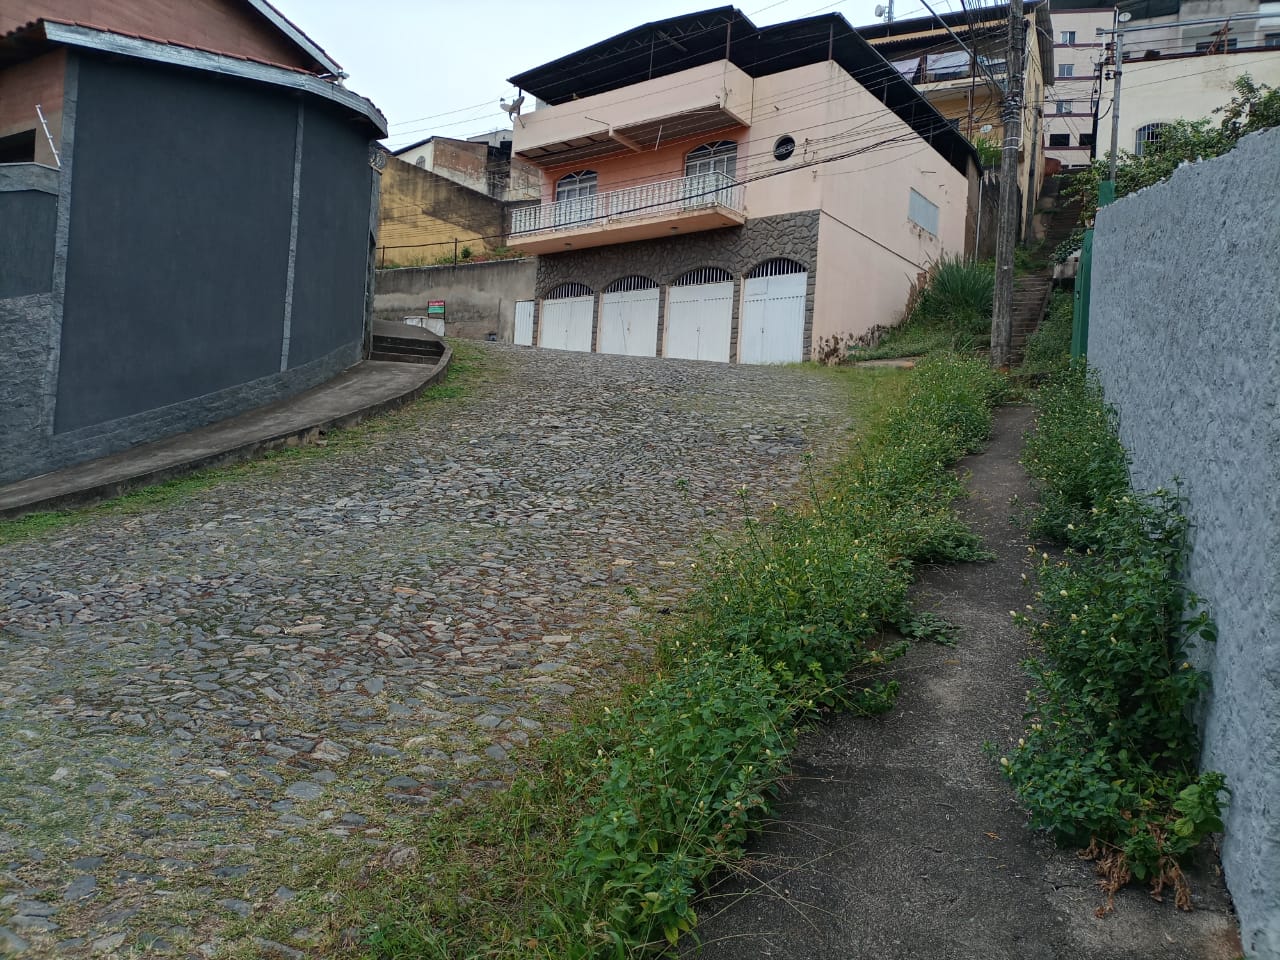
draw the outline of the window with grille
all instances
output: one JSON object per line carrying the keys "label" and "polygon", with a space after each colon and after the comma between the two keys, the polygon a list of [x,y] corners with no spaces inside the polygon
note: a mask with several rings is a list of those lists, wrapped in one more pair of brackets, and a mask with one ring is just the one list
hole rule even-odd
{"label": "window with grille", "polygon": [[658,284],[650,278],[638,275],[634,275],[617,279],[604,288],[605,293],[629,292],[657,288]]}
{"label": "window with grille", "polygon": [[679,287],[730,281],[734,278],[728,271],[721,268],[711,267],[705,267],[689,271],[674,281],[671,285]]}
{"label": "window with grille", "polygon": [[786,258],[773,258],[758,265],[747,274],[748,279],[778,276],[802,273],[808,271],[805,265],[796,261]]}
{"label": "window with grille", "polygon": [[567,174],[557,182],[555,198],[557,201],[579,199],[595,196],[597,187],[597,172],[589,170]]}
{"label": "window with grille", "polygon": [[937,205],[933,203],[914,189],[909,189],[909,196],[908,219],[935,236],[938,236],[939,209]]}
{"label": "window with grille", "polygon": [[426,164],[426,159],[424,155],[419,155],[415,161],[415,166],[419,168],[425,168]]}
{"label": "window with grille", "polygon": [[562,299],[589,296],[593,296],[593,290],[589,287],[583,284],[575,282],[567,282],[561,284],[554,288],[547,294],[545,299]]}
{"label": "window with grille", "polygon": [[1134,154],[1142,157],[1150,148],[1154,144],[1158,143],[1167,124],[1160,122],[1143,125],[1136,132]]}
{"label": "window with grille", "polygon": [[1048,138],[1048,147],[1070,147],[1070,133],[1064,133],[1062,134],[1050,134]]}

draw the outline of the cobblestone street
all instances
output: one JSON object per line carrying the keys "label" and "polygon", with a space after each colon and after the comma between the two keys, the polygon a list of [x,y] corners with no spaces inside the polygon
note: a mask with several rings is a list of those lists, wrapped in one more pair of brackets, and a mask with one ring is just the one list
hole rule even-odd
{"label": "cobblestone street", "polygon": [[[636,622],[687,590],[689,561],[705,538],[739,522],[738,486],[760,504],[795,495],[804,477],[803,452],[827,457],[850,423],[839,383],[819,372],[546,352],[482,344],[481,374],[464,399],[437,403],[393,430],[374,432],[362,447],[250,469],[146,514],[103,514],[0,550],[0,897],[0,957],[215,955],[229,923],[291,896],[290,865],[317,844],[392,848],[395,824],[503,781],[515,768],[511,757],[558,722],[568,698],[606,685],[628,654],[645,649]],[[302,928],[284,942],[259,943],[262,956],[305,956],[309,932]]]}

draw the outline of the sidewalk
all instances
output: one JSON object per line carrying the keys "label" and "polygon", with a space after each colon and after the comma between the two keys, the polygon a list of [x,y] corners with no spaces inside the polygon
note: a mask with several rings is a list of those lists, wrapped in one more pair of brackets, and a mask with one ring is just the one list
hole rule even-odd
{"label": "sidewalk", "polygon": [[0,487],[0,518],[19,516],[24,513],[82,505],[118,496],[131,489],[161,482],[198,469],[243,460],[272,449],[308,441],[329,430],[344,427],[408,401],[443,378],[453,352],[449,351],[435,364],[362,361],[326,383],[294,396],[203,428],[128,449],[117,454]]}
{"label": "sidewalk", "polygon": [[691,945],[681,955],[712,960],[779,957],[794,960],[1041,960],[1234,960],[1242,953],[1227,893],[1213,864],[1190,873],[1196,910],[1180,914],[1170,900],[1157,904],[1138,886],[1118,895],[1114,913],[1099,920],[1094,911],[1104,901],[1090,865],[1031,831],[1010,787],[981,749],[985,740],[1001,746],[1018,737],[1028,681],[1019,663],[1030,654],[1025,636],[1011,624],[1010,612],[1031,600],[1020,574],[1033,574],[1022,529],[1010,522],[1012,496],[1028,502],[1033,494],[1017,458],[1032,413],[1025,407],[999,409],[991,441],[985,452],[962,461],[972,495],[960,510],[998,558],[992,563],[923,568],[915,591],[920,607],[942,615],[961,629],[957,647],[918,645],[900,662],[902,690],[896,710],[881,718],[843,717],[812,732],[802,743],[775,822],[755,843],[742,867],[715,887],[699,906],[701,950]]}

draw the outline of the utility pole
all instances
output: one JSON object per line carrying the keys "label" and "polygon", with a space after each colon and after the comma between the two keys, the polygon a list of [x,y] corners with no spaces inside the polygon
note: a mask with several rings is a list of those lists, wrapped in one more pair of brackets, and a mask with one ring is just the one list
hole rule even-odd
{"label": "utility pole", "polygon": [[1113,70],[1114,85],[1111,109],[1112,115],[1111,149],[1109,164],[1109,180],[1114,183],[1117,171],[1121,81],[1123,70],[1123,25],[1131,16],[1127,13],[1120,13],[1117,9],[1116,28],[1113,40],[1114,63]]}
{"label": "utility pole", "polygon": [[991,337],[991,364],[998,369],[1010,364],[1014,275],[1014,257],[1019,219],[1017,173],[1018,149],[1021,138],[1023,79],[1024,18],[1022,0],[1010,0],[1009,6],[1006,88],[1003,109],[1004,136],[997,215],[996,268]]}

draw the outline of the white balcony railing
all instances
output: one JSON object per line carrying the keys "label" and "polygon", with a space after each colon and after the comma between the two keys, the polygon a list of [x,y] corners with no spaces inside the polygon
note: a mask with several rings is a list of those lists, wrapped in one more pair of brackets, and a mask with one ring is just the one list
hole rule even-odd
{"label": "white balcony railing", "polygon": [[512,235],[571,229],[613,221],[718,207],[725,207],[743,213],[743,185],[720,173],[707,173],[670,180],[643,184],[591,196],[566,200],[514,210],[512,217]]}

